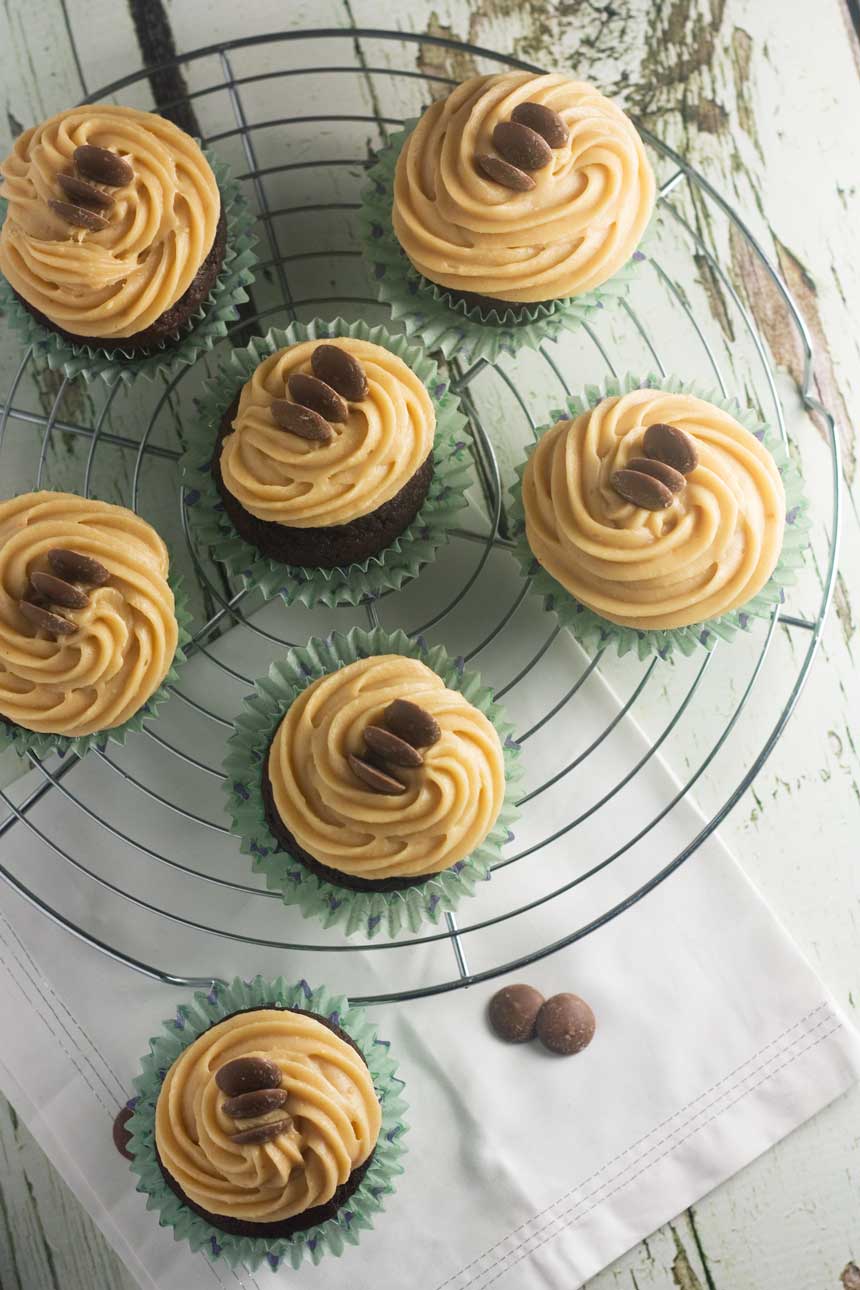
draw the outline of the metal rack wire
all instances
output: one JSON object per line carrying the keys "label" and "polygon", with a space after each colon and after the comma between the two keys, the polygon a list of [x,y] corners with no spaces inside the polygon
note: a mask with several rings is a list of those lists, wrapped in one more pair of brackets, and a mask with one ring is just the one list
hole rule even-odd
{"label": "metal rack wire", "polygon": [[[683,188],[715,218],[721,218],[760,266],[781,301],[804,358],[801,398],[825,426],[832,478],[830,507],[816,553],[821,585],[814,612],[801,615],[780,605],[758,634],[748,676],[702,755],[653,818],[567,880],[483,916],[447,917],[443,929],[361,945],[341,944],[309,923],[303,939],[260,936],[182,913],[112,878],[37,820],[37,809],[51,794],[104,832],[105,846],[126,845],[145,864],[210,888],[222,897],[264,902],[278,897],[245,879],[241,866],[228,877],[200,867],[101,815],[69,776],[79,760],[29,757],[38,779],[22,799],[5,790],[0,840],[21,829],[74,872],[74,884],[179,929],[212,937],[213,957],[219,940],[240,946],[252,971],[255,953],[265,948],[347,955],[450,942],[454,975],[364,996],[365,1003],[408,998],[455,989],[535,961],[597,929],[636,903],[688,859],[738,801],[773,749],[798,699],[816,650],[834,586],[839,525],[839,448],[832,418],[815,398],[811,340],[788,290],[745,224],[712,186],[661,140],[643,130],[647,143],[666,171],[659,187],[659,206],[664,222],[687,247],[691,272],[704,266],[729,301],[747,336],[753,357],[747,387],[787,439],[784,410],[767,344],[715,253],[673,194]],[[238,143],[245,170],[241,180],[259,218],[265,286],[230,335],[235,340],[290,318],[372,309],[376,301],[368,291],[298,294],[291,279],[296,265],[318,256],[327,263],[359,260],[354,245],[327,245],[316,251],[284,252],[283,219],[313,220],[323,211],[354,220],[356,203],[312,194],[299,204],[273,206],[269,183],[312,164],[302,160],[263,165],[256,142],[264,130],[333,125],[380,131],[402,119],[380,109],[375,77],[438,91],[454,81],[397,61],[420,45],[450,49],[488,67],[536,68],[501,54],[441,38],[370,29],[320,29],[240,39],[183,54],[173,63],[125,77],[91,96],[93,100],[133,91],[171,66],[202,80],[213,67],[219,74],[158,110],[191,109],[225,94],[233,117],[230,127],[205,131],[205,141],[219,149]],[[784,700],[766,728],[754,758],[721,779],[718,805],[686,844],[604,909],[544,943],[538,935],[526,952],[469,970],[469,950],[485,930],[527,917],[604,872],[661,823],[715,766],[747,707],[754,702],[778,626],[793,632],[793,671]],[[136,434],[112,420],[117,387],[88,415],[63,415],[69,383],[59,382],[48,409],[23,406],[18,393],[35,379],[38,357],[28,350],[13,375],[0,417],[0,474],[10,425],[41,437],[34,477],[11,480],[17,489],[46,486],[56,436],[87,443],[79,492],[93,490],[102,455],[109,450],[134,454],[127,504],[139,508],[145,470],[155,461],[169,469],[181,457],[180,426],[172,440],[163,428],[179,386],[194,385],[199,373],[184,373],[163,386]],[[422,621],[401,622],[416,636],[443,630],[488,575],[492,559],[507,549],[499,436],[486,429],[481,382],[490,375],[533,432],[536,423],[509,361],[450,366],[450,375],[469,415],[477,492],[483,499],[484,525],[457,530],[456,537],[475,557],[457,590]],[[274,658],[306,630],[290,609],[283,609],[276,628],[260,622],[253,593],[231,583],[196,545],[176,479],[180,531],[206,610],[195,626],[192,649],[226,679],[247,688],[254,678],[218,654],[219,634],[231,627]],[[633,783],[694,710],[706,673],[727,665],[728,653],[703,653],[644,751],[594,801],[503,859],[497,869],[505,870],[567,838]],[[371,112],[294,113],[257,120],[247,105],[248,94],[270,81],[292,110],[289,87],[299,75],[370,87]],[[542,638],[512,677],[496,688],[499,699],[537,682],[541,667],[560,635],[521,582],[492,624],[482,623],[462,657],[468,663],[507,633],[515,616],[525,613],[542,626]],[[215,978],[183,976],[107,940],[2,863],[0,875],[22,898],[58,925],[121,964],[167,984],[192,985]],[[221,745],[229,732],[229,718],[185,689],[181,676],[173,700],[208,728],[213,750],[205,757],[176,745],[156,720],[140,738],[149,740],[203,785],[220,778]],[[634,671],[631,691],[588,745],[556,766],[522,796],[522,808],[538,817],[546,794],[565,784],[638,708],[661,662],[653,661]],[[124,766],[109,745],[90,754],[105,772],[189,828],[224,838],[229,829],[193,801],[174,801],[159,784]],[[653,251],[647,291],[663,293],[702,353],[715,387],[731,394],[715,345],[676,275]],[[599,652],[518,736],[525,748],[570,712],[606,662]],[[654,370],[665,375],[663,349],[631,299],[622,303],[623,319]],[[627,360],[595,324],[582,331],[601,370],[616,374]],[[539,358],[560,396],[583,383],[566,371],[561,351],[545,344]],[[330,62],[293,64],[287,55],[295,49],[337,50]],[[361,166],[365,159],[339,156],[311,162],[317,170]],[[268,63],[243,75],[234,60],[264,48]],[[378,623],[378,606],[365,606],[365,623]]]}

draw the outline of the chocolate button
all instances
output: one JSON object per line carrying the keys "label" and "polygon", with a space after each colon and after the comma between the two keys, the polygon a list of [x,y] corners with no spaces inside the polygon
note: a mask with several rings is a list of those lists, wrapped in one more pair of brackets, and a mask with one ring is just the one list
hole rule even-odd
{"label": "chocolate button", "polygon": [[231,1142],[242,1145],[256,1145],[268,1142],[281,1135],[291,1130],[293,1122],[290,1116],[263,1124],[231,1135]]}
{"label": "chocolate button", "polygon": [[74,149],[73,159],[81,175],[94,182],[112,187],[123,187],[130,183],[134,177],[132,166],[125,160],[110,150],[92,145],[81,145]]}
{"label": "chocolate button", "polygon": [[400,766],[414,768],[423,764],[423,756],[418,749],[389,730],[376,726],[368,726],[364,732],[365,743],[370,750],[385,761]]}
{"label": "chocolate button", "polygon": [[314,375],[346,399],[352,401],[361,401],[367,397],[368,387],[365,370],[353,355],[339,346],[331,344],[319,344],[312,353],[311,364]]}
{"label": "chocolate button", "polygon": [[313,410],[330,423],[345,423],[348,419],[349,413],[347,404],[331,386],[314,376],[301,373],[289,375],[287,384],[291,395],[295,402]]}
{"label": "chocolate button", "polygon": [[545,167],[552,159],[552,151],[549,145],[541,135],[529,126],[513,121],[500,122],[495,126],[492,137],[493,145],[506,161],[523,171],[534,171]]}
{"label": "chocolate button", "polygon": [[321,443],[328,443],[334,438],[334,432],[330,424],[319,413],[308,407],[282,399],[275,399],[271,406],[271,412],[276,424],[280,429],[306,440]]}
{"label": "chocolate button", "polygon": [[610,478],[611,487],[625,500],[638,507],[651,511],[667,509],[673,503],[673,494],[668,488],[651,474],[645,474],[629,469],[614,471]]}
{"label": "chocolate button", "polygon": [[698,450],[692,437],[678,427],[662,423],[655,423],[647,428],[643,440],[644,453],[649,457],[663,462],[684,475],[691,473],[698,464]]}
{"label": "chocolate button", "polygon": [[134,1160],[134,1156],[128,1148],[131,1141],[132,1135],[125,1126],[132,1117],[134,1112],[130,1107],[124,1107],[114,1119],[112,1132],[113,1140],[118,1152],[128,1160]]}
{"label": "chocolate button", "polygon": [[377,767],[353,754],[348,754],[348,762],[354,774],[367,786],[377,793],[388,795],[399,795],[405,792],[405,785],[399,780]]}
{"label": "chocolate button", "polygon": [[58,184],[68,198],[75,204],[97,208],[108,209],[114,205],[114,198],[93,185],[75,175],[59,173],[57,177]]}
{"label": "chocolate button", "polygon": [[253,1056],[234,1059],[227,1063],[215,1073],[216,1086],[230,1098],[249,1092],[254,1092],[258,1090],[279,1088],[281,1084],[281,1073],[279,1067],[267,1058]]}
{"label": "chocolate button", "polygon": [[559,114],[542,104],[535,102],[525,102],[518,105],[511,114],[512,121],[526,126],[539,134],[552,149],[561,148],[567,141],[569,136],[568,130]]}
{"label": "chocolate button", "polygon": [[47,558],[52,571],[59,577],[68,580],[80,582],[94,586],[104,585],[110,578],[109,570],[93,558],[68,549],[60,548],[49,549]]}
{"label": "chocolate button", "polygon": [[537,1016],[536,1027],[537,1037],[548,1050],[559,1055],[572,1055],[581,1051],[589,1045],[595,1033],[596,1023],[592,1009],[583,999],[572,993],[561,993],[553,996],[544,1003]]}
{"label": "chocolate button", "polygon": [[102,231],[109,227],[109,221],[97,211],[59,200],[51,199],[48,203],[49,207],[68,224],[95,232]]}
{"label": "chocolate button", "polygon": [[64,607],[81,609],[89,605],[89,596],[77,587],[50,573],[36,571],[31,574],[31,584],[40,596],[49,602]]}
{"label": "chocolate button", "polygon": [[488,1006],[488,1020],[495,1034],[504,1041],[514,1043],[523,1043],[533,1038],[538,1014],[544,1002],[544,996],[534,988],[526,984],[512,984],[498,991],[491,999]]}
{"label": "chocolate button", "polygon": [[289,1098],[289,1092],[283,1088],[262,1088],[227,1099],[222,1105],[222,1109],[227,1116],[236,1119],[246,1119],[255,1118],[280,1109],[285,1106]]}
{"label": "chocolate button", "polygon": [[30,601],[21,600],[18,607],[26,619],[36,628],[55,638],[74,634],[78,629],[77,624]]}
{"label": "chocolate button", "polygon": [[513,191],[530,191],[536,187],[536,183],[526,172],[511,164],[501,158],[485,154],[476,155],[475,161],[478,168],[486,177]]}
{"label": "chocolate button", "polygon": [[656,459],[647,457],[638,457],[628,460],[627,469],[633,471],[650,475],[666,486],[673,494],[677,494],[685,487],[686,481],[684,475],[665,463]]}
{"label": "chocolate button", "polygon": [[435,744],[441,738],[441,728],[433,716],[418,705],[408,700],[396,699],[385,709],[384,720],[387,729],[417,749]]}

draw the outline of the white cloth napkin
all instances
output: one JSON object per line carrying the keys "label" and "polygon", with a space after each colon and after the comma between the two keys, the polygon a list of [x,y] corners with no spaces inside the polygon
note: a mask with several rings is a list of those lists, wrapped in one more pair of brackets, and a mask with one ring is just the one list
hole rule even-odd
{"label": "white cloth napkin", "polygon": [[[411,1110],[405,1175],[360,1247],[300,1272],[242,1274],[195,1254],[158,1227],[110,1139],[113,1116],[126,1099],[148,1038],[188,993],[137,976],[80,943],[0,883],[0,1012],[3,1018],[0,1083],[63,1176],[146,1290],[200,1290],[213,1284],[267,1287],[288,1282],[329,1290],[400,1290],[407,1283],[428,1290],[572,1290],[845,1091],[860,1071],[860,1040],[719,840],[712,836],[685,866],[638,904],[599,931],[508,978],[528,980],[547,993],[572,989],[590,1001],[599,1020],[595,1041],[576,1059],[553,1058],[534,1045],[509,1048],[491,1037],[483,1018],[487,1000],[502,981],[402,1004],[373,1007],[373,1017],[399,1060]],[[369,995],[391,985],[390,951],[350,955],[239,949],[227,942],[170,928],[80,879],[28,828],[17,823],[0,842],[2,864],[84,919],[107,943],[136,946],[141,959],[186,972],[287,974]],[[231,918],[228,925],[313,942],[319,931],[270,902],[232,897],[224,907],[219,892],[124,850],[54,789],[31,815],[38,827],[109,878],[136,864],[143,898],[173,906],[194,922]],[[63,783],[81,799],[117,816],[137,840],[149,835],[184,863],[219,871],[222,855],[234,878],[248,880],[232,839],[214,830],[187,829],[174,814],[152,820],[153,805],[92,756]],[[464,945],[473,970],[506,960],[582,925],[593,883]],[[600,874],[595,909],[622,898],[698,827],[695,807],[686,801],[640,858]],[[505,870],[461,912],[461,923],[515,894],[544,888],[543,858]],[[398,963],[400,985],[453,976],[451,949],[446,942],[407,951]],[[656,811],[674,786],[668,770],[654,758],[637,778],[627,810]],[[129,773],[157,783],[159,746],[142,737],[110,755]],[[607,688],[595,682],[577,709],[577,728],[585,740],[618,706]],[[172,800],[190,800],[204,819],[221,820],[217,781],[208,812],[196,782],[186,799],[171,756]],[[176,744],[192,718],[184,707],[172,727],[167,713],[155,729]],[[630,757],[645,747],[637,727],[624,718],[617,733]],[[207,687],[207,664],[202,658],[189,666],[184,688]],[[562,846],[558,865],[579,863],[573,848]],[[31,776],[12,791],[18,801],[34,783]]]}

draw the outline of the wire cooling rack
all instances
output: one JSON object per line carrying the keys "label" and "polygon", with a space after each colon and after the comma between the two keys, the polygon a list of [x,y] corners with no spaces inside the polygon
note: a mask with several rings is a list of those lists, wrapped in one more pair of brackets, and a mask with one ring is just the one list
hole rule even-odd
{"label": "wire cooling rack", "polygon": [[[86,389],[59,379],[31,349],[18,362],[14,335],[7,331],[5,350],[14,354],[0,425],[0,473],[4,493],[36,487],[67,488],[130,504],[158,525],[194,590],[193,656],[163,714],[124,749],[108,744],[85,759],[30,756],[30,773],[3,793],[1,876],[28,904],[111,959],[167,984],[192,985],[295,955],[318,956],[365,1002],[410,998],[453,989],[524,966],[597,929],[641,899],[688,859],[743,795],[779,739],[809,672],[833,589],[839,521],[839,451],[832,418],[815,398],[811,341],[792,297],[746,225],[707,180],[655,136],[642,130],[659,178],[659,225],[641,277],[623,304],[538,354],[448,367],[469,418],[475,469],[469,518],[416,583],[376,604],[320,616],[270,603],[232,582],[197,543],[187,522],[178,477],[183,420],[193,415],[206,362],[157,387]],[[221,762],[231,717],[251,683],[288,645],[327,630],[381,622],[442,642],[491,681],[515,718],[531,775],[522,798],[523,828],[486,888],[437,927],[365,944],[286,915],[277,896],[260,888],[230,836],[220,796]],[[670,663],[584,653],[561,633],[516,572],[510,555],[504,491],[525,440],[570,393],[627,371],[686,374],[760,409],[816,479],[810,584],[737,643]],[[280,32],[211,46],[124,78],[91,96],[162,110],[230,160],[258,217],[261,261],[252,299],[225,345],[296,318],[345,316],[387,321],[361,263],[355,225],[366,157],[399,123],[456,82],[441,71],[450,52],[459,71],[536,67],[489,50],[440,38],[369,29]],[[735,290],[725,265],[745,255],[803,364],[799,392],[777,372],[750,303]],[[802,404],[816,413],[823,435],[811,446],[786,426]],[[355,949],[374,965],[370,976],[358,972]],[[634,796],[649,781],[646,808]],[[704,810],[688,807],[694,787]]]}

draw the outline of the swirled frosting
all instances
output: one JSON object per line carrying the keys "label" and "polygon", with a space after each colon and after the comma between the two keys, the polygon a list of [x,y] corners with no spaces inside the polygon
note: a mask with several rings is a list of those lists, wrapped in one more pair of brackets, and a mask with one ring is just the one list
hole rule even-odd
{"label": "swirled frosting", "polygon": [[[540,439],[523,475],[523,496],[528,544],[541,565],[578,600],[612,622],[639,629],[668,629],[701,622],[742,606],[760,591],[773,572],[780,553],[785,517],[784,485],[771,455],[734,417],[706,401],[690,395],[641,389],[606,399],[573,420],[559,422]],[[653,423],[669,423],[694,438],[700,461],[667,510],[647,511],[624,501],[609,483],[612,474],[643,453],[643,432]]]}
{"label": "swirled frosting", "polygon": [[[149,524],[123,507],[70,494],[47,492],[30,493],[0,503],[0,716],[29,730],[76,737],[120,726],[145,704],[166,677],[176,651],[178,634],[173,594],[167,581],[168,557],[163,541]],[[36,630],[18,608],[19,601],[26,598],[31,574],[50,571],[47,556],[51,548],[64,548],[99,561],[110,573],[110,581],[101,587],[88,587],[88,607],[56,611],[77,625],[75,634],[53,639]]]}
{"label": "swirled frosting", "polygon": [[[630,258],[645,231],[655,200],[655,179],[637,132],[624,112],[590,85],[561,76],[516,72],[472,78],[426,110],[402,148],[396,169],[392,223],[401,246],[418,273],[441,286],[512,302],[537,302],[577,296],[605,282]],[[523,102],[537,102],[557,112],[570,132],[566,143],[553,151],[551,163],[530,175],[536,186],[528,192],[512,191],[487,178],[474,164],[477,154],[496,154],[491,138],[496,124],[509,120],[514,109]]]}
{"label": "swirled frosting", "polygon": [[334,438],[323,447],[277,427],[271,410],[274,399],[293,401],[286,384],[289,375],[311,374],[311,356],[320,341],[307,341],[281,349],[262,362],[242,389],[232,431],[222,442],[220,464],[223,483],[247,511],[260,519],[299,528],[338,526],[370,513],[395,496],[420,468],[432,450],[435,430],[435,411],[424,384],[400,358],[380,345],[351,338],[335,338],[326,342],[348,351],[364,368],[369,389],[365,400],[350,402],[347,422],[333,425]]}
{"label": "swirled frosting", "polygon": [[[314,1017],[284,1009],[264,1009],[237,1014],[211,1027],[182,1052],[169,1070],[160,1091],[156,1111],[156,1145],[161,1162],[188,1198],[209,1212],[249,1222],[279,1222],[330,1200],[336,1191],[373,1152],[381,1126],[381,1113],[369,1070],[358,1052]],[[224,1096],[215,1083],[215,1073],[230,1060],[255,1056],[267,1058],[278,1066],[289,1097],[283,1112],[293,1120],[290,1130],[261,1145],[235,1144],[231,1136],[254,1121],[236,1121],[223,1113]]]}
{"label": "swirled frosting", "polygon": [[[60,328],[76,335],[97,338],[126,338],[146,329],[184,294],[213,245],[220,211],[220,196],[213,172],[195,141],[164,117],[128,108],[102,104],[72,108],[21,134],[0,170],[3,181],[0,193],[10,203],[0,237],[0,269],[19,295]],[[115,199],[107,229],[90,231],[70,225],[48,206],[51,199],[67,200],[56,181],[59,172],[74,172],[73,150],[84,143],[115,151],[130,162],[135,176],[128,186],[109,190]]]}
{"label": "swirled frosting", "polygon": [[[357,661],[310,684],[293,703],[278,727],[269,752],[268,769],[277,814],[302,847],[320,863],[365,880],[437,873],[465,858],[485,840],[499,815],[505,792],[504,760],[498,734],[489,719],[422,662],[397,655],[383,655]],[[396,698],[408,699],[428,711],[441,727],[441,739],[424,751],[424,765],[412,771],[397,767],[397,776],[407,784],[405,794],[385,797],[370,790],[354,774],[347,761],[348,754],[362,755],[364,728],[382,722],[384,709]]]}

